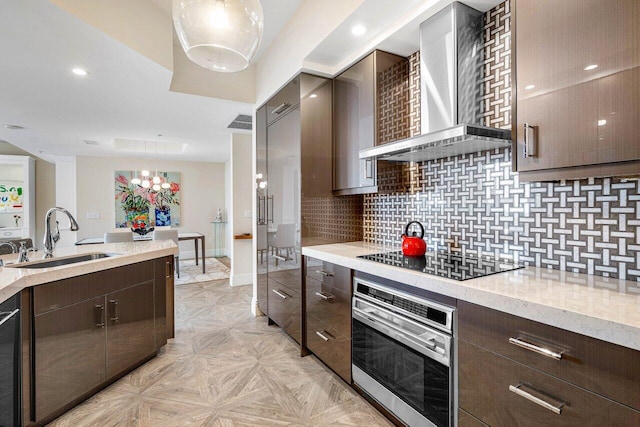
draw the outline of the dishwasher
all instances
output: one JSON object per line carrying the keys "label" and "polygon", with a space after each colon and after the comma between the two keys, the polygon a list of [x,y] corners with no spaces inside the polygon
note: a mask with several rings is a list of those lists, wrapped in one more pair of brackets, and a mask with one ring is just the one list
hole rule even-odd
{"label": "dishwasher", "polygon": [[19,294],[17,294],[0,304],[0,427],[12,427],[21,425],[20,390],[20,323]]}

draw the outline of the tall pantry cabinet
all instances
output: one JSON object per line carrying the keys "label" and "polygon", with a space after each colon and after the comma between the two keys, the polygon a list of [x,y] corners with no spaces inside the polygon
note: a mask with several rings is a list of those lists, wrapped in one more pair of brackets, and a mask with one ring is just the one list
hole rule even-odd
{"label": "tall pantry cabinet", "polygon": [[305,199],[316,197],[332,197],[332,125],[331,121],[332,101],[332,80],[303,73],[297,76],[256,111],[256,148],[257,264],[258,308],[267,315],[270,323],[275,323],[302,345],[302,310],[303,304],[301,247],[305,242],[305,230],[307,226],[301,212]]}

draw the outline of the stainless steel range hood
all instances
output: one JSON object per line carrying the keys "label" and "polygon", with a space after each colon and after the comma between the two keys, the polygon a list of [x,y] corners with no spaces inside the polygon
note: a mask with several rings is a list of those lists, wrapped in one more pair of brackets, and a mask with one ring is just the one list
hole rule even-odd
{"label": "stainless steel range hood", "polygon": [[422,161],[511,146],[511,131],[481,126],[483,47],[482,25],[483,13],[458,2],[454,2],[421,24],[420,30],[421,84],[421,135],[359,151],[360,159],[374,158],[393,161]]}

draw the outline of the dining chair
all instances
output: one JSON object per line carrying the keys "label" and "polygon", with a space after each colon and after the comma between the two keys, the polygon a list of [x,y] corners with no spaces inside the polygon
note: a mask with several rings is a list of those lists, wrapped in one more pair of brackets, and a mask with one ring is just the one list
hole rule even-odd
{"label": "dining chair", "polygon": [[104,243],[130,242],[133,242],[133,233],[129,231],[124,232],[108,232],[104,233]]}
{"label": "dining chair", "polygon": [[[297,264],[297,253],[295,249],[295,224],[279,224],[275,235],[271,243],[271,247],[275,249],[276,267],[279,260],[288,260],[291,259],[289,255],[293,252]],[[282,249],[286,250],[284,259],[280,254]]]}
{"label": "dining chair", "polygon": [[[153,230],[153,240],[173,240],[175,244],[179,247],[178,231],[176,230],[165,229],[159,230]],[[179,253],[175,257],[175,264],[177,277],[180,278],[179,259]]]}

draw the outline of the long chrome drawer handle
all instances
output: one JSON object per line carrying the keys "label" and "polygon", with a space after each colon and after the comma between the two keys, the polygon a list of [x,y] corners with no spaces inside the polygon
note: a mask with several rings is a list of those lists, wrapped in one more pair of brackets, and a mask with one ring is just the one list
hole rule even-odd
{"label": "long chrome drawer handle", "polygon": [[0,326],[5,323],[11,318],[17,314],[20,310],[18,309],[16,309],[10,312],[4,312],[0,313],[0,315],[2,315],[6,314],[6,316],[1,319],[3,320],[0,320]]}
{"label": "long chrome drawer handle", "polygon": [[327,301],[335,298],[334,295],[331,294],[326,292],[316,292],[315,295],[318,296],[324,300]]}
{"label": "long chrome drawer handle", "polygon": [[324,271],[322,270],[316,270],[316,273],[327,277],[333,276],[333,273]]}
{"label": "long chrome drawer handle", "polygon": [[[328,332],[324,331],[316,331],[315,334],[325,341],[329,341],[332,338],[334,338]],[[325,336],[328,335],[329,335],[329,337]],[[330,336],[331,338],[329,338]]]}
{"label": "long chrome drawer handle", "polygon": [[272,292],[284,299],[286,299],[290,297],[290,296],[276,289],[273,289]]}
{"label": "long chrome drawer handle", "polygon": [[509,385],[509,390],[514,393],[520,396],[553,412],[556,414],[560,415],[562,411],[563,406],[565,406],[565,402],[561,403],[560,405],[556,406],[541,399],[525,391],[521,387],[524,385],[520,382],[517,386]]}
{"label": "long chrome drawer handle", "polygon": [[553,359],[558,360],[562,359],[562,352],[558,352],[550,350],[551,349],[544,348],[523,340],[522,338],[509,338],[509,343],[520,347],[526,349]]}

